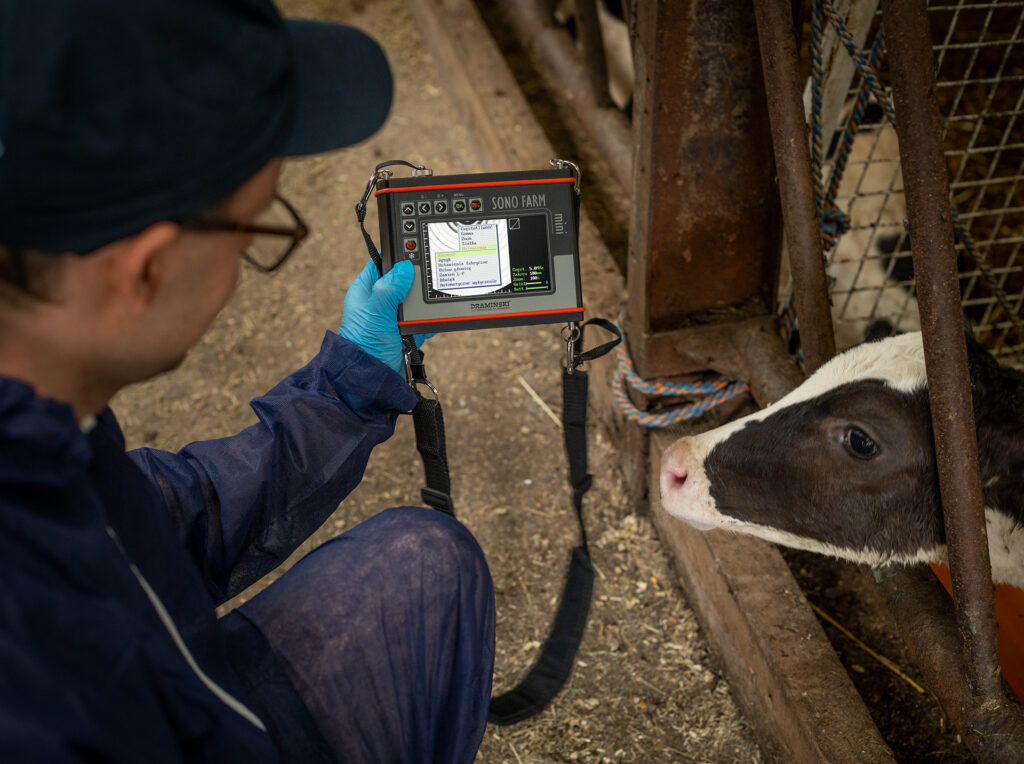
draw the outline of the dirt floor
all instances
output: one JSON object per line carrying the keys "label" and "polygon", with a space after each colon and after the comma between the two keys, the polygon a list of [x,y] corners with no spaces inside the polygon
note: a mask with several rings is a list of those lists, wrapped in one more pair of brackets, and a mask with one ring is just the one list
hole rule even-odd
{"label": "dirt floor", "polygon": [[[246,403],[314,355],[324,332],[337,329],[345,290],[367,259],[352,209],[375,163],[400,157],[423,162],[440,173],[481,170],[416,29],[402,1],[279,0],[285,14],[348,21],[372,33],[387,49],[397,80],[395,104],[387,126],[367,142],[343,152],[288,163],[281,187],[312,227],[312,235],[281,273],[268,277],[245,269],[235,298],[179,370],[123,393],[114,403],[130,445],[177,449],[189,442],[231,434],[256,421]],[[587,499],[587,519],[598,577],[589,626],[572,679],[552,707],[535,719],[507,728],[488,727],[478,762],[757,762],[762,756],[734,704],[648,521],[629,512],[618,469],[616,446],[595,429],[589,450],[595,484]],[[426,346],[430,376],[440,390],[445,408],[454,497],[459,517],[477,536],[489,559],[497,591],[498,621],[495,690],[510,688],[530,664],[546,634],[576,531],[567,489],[560,431],[527,389],[558,413],[561,346],[556,326],[454,333],[435,337]],[[394,438],[376,451],[363,482],[300,553],[388,506],[417,502],[422,476],[409,419],[403,419]],[[377,227],[371,210],[368,229]]]}

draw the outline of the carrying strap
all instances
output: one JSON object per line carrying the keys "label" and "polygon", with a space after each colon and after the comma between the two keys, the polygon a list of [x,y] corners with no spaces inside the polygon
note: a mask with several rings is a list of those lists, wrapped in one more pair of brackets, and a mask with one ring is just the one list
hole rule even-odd
{"label": "carrying strap", "polygon": [[[426,377],[423,362],[423,352],[416,347],[413,337],[406,336],[402,338],[408,365],[409,378],[417,395],[417,402],[412,412],[417,449],[424,465],[425,485],[421,490],[421,498],[430,507],[454,516],[454,508],[451,496],[450,478],[446,450],[446,441],[442,408],[435,390]],[[434,394],[435,398],[425,398],[420,391],[420,386],[425,386]]]}
{"label": "carrying strap", "polygon": [[[509,725],[533,716],[548,706],[568,679],[584,633],[592,598],[594,577],[582,513],[583,499],[593,482],[587,466],[586,426],[588,373],[579,368],[563,368],[563,427],[573,504],[580,527],[581,544],[572,550],[560,601],[548,636],[536,661],[524,678],[512,689],[490,700],[489,722],[500,725]],[[420,491],[424,501],[433,508],[454,515],[446,456],[443,418],[439,402],[421,396],[413,412],[417,446],[423,460],[426,486]],[[577,358],[588,355],[582,352]]]}
{"label": "carrying strap", "polygon": [[[509,725],[536,715],[550,704],[568,679],[584,633],[593,593],[594,576],[583,517],[583,498],[592,485],[592,476],[588,470],[586,430],[589,377],[582,365],[611,351],[621,340],[621,333],[612,322],[596,318],[571,329],[569,361],[562,372],[563,409],[562,422],[573,505],[580,529],[581,544],[572,550],[560,600],[550,631],[535,663],[514,688],[491,700],[489,722],[499,725]],[[413,412],[417,445],[423,459],[426,484],[421,493],[428,506],[454,515],[445,449],[443,417],[438,401],[421,397]],[[614,339],[589,351],[582,351],[584,327],[592,324],[604,328],[615,335]],[[413,376],[422,375],[422,353],[416,350],[416,358],[410,357],[410,369]]]}
{"label": "carrying strap", "polygon": [[594,576],[582,513],[583,497],[592,485],[592,477],[587,470],[586,421],[588,390],[588,375],[581,369],[564,368],[562,376],[564,440],[569,469],[569,482],[572,489],[573,505],[580,525],[581,544],[572,550],[561,597],[549,634],[534,665],[514,688],[491,700],[489,722],[500,725],[513,724],[535,715],[548,706],[568,679],[584,633],[593,593]]}

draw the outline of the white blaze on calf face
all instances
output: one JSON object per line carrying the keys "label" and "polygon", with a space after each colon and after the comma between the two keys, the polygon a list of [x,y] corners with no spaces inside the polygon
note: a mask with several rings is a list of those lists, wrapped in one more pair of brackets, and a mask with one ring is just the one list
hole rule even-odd
{"label": "white blaze on calf face", "polygon": [[[725,528],[755,535],[777,543],[870,563],[920,561],[942,557],[941,518],[934,512],[937,492],[929,488],[936,478],[927,406],[925,368],[919,332],[858,346],[832,359],[789,395],[761,411],[698,436],[681,439],[670,447],[663,456],[661,480],[662,502],[667,512],[701,529]],[[890,508],[896,501],[910,504],[906,519],[892,517]]]}

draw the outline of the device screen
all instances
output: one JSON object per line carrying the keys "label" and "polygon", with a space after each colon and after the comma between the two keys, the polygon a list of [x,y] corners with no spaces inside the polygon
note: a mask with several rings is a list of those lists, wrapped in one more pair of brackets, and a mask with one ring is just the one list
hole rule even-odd
{"label": "device screen", "polygon": [[425,264],[427,272],[427,301],[436,301],[489,294],[528,294],[552,291],[551,267],[545,214],[527,214],[514,217],[477,220],[428,222],[425,226],[425,247],[428,254]]}

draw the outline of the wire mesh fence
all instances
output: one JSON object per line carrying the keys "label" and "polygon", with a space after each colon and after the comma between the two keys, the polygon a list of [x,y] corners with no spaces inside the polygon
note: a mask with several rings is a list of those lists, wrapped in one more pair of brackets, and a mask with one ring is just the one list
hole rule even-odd
{"label": "wire mesh fence", "polygon": [[[946,0],[929,5],[937,79],[936,94],[945,123],[944,143],[951,184],[951,201],[963,311],[979,339],[1005,362],[1024,363],[1024,333],[1020,316],[1024,295],[1024,16],[1024,1],[979,2]],[[847,149],[846,165],[836,187],[835,206],[848,217],[849,229],[828,252],[828,269],[832,284],[833,317],[839,346],[852,345],[870,335],[919,329],[913,269],[905,224],[906,210],[895,129],[878,106],[868,109]],[[855,74],[846,102],[853,105],[862,88],[864,72]],[[867,36],[866,57],[882,23],[877,13]],[[838,116],[837,137],[849,126],[851,105]],[[829,183],[837,146],[823,165],[823,183]],[[884,84],[887,78],[883,58],[877,73]]]}

